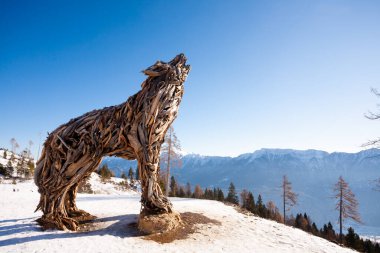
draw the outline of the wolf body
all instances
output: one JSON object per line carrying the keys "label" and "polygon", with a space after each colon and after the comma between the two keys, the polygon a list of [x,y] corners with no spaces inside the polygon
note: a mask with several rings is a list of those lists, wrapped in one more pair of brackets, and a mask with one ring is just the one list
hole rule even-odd
{"label": "wolf body", "polygon": [[79,183],[89,177],[92,172],[96,170],[104,156],[115,156],[138,161],[142,191],[141,201],[143,213],[157,213],[172,212],[172,206],[170,202],[162,193],[158,184],[157,175],[159,168],[159,160],[160,148],[167,130],[176,117],[183,94],[183,84],[191,67],[186,64],[186,58],[182,53],[168,63],[158,61],[154,65],[143,71],[148,77],[142,84],[142,89],[122,104],[92,111],[71,120],[67,123],[60,126],[50,134],[44,144],[44,149],[35,169],[35,182],[38,187],[40,195],[40,201],[36,210],[42,209],[43,216],[37,221],[46,228],[52,228],[76,230],[80,221],[94,218],[90,214],[77,208],[75,201],[77,190]]}

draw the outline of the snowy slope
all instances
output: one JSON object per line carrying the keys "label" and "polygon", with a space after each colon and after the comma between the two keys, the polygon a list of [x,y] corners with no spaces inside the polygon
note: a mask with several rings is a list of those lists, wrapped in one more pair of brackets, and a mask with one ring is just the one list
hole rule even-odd
{"label": "snowy slope", "polygon": [[200,213],[212,219],[220,221],[221,225],[212,224],[199,225],[197,232],[192,234],[186,239],[174,241],[170,243],[162,244],[149,240],[145,240],[143,236],[138,236],[134,228],[127,225],[136,221],[140,208],[139,195],[131,192],[123,195],[102,195],[78,194],[78,206],[99,217],[88,232],[41,231],[34,220],[40,216],[41,212],[33,212],[39,198],[36,188],[31,181],[15,185],[9,184],[0,184],[0,248],[0,252],[124,252],[226,252],[353,252],[325,240],[311,235],[297,229],[291,228],[275,222],[237,212],[234,208],[215,201],[172,198],[173,204],[175,209],[180,212],[189,212]]}
{"label": "snowy slope", "polygon": [[[8,150],[3,150],[5,149],[0,148],[0,164],[5,167],[6,167],[9,165],[14,168],[12,176],[16,177],[18,175],[17,171],[18,163],[22,161],[22,156],[18,154],[12,152]],[[34,164],[34,160],[31,158],[25,155],[24,156],[24,167],[26,166],[27,168],[27,163],[31,160]],[[12,160],[12,156],[13,154],[13,158]],[[4,154],[5,152],[5,156]]]}
{"label": "snowy slope", "polygon": [[[123,195],[137,194],[137,191],[130,189],[127,190],[122,188],[122,187],[117,185],[120,183],[124,181],[124,179],[120,178],[113,177],[106,183],[102,182],[99,175],[98,174],[93,172],[88,180],[91,185],[91,188],[95,194],[104,194]],[[139,190],[140,186],[137,182],[137,190],[138,188]],[[128,184],[130,184],[129,180],[127,180]]]}
{"label": "snowy slope", "polygon": [[[17,154],[13,154],[15,159],[11,160],[12,152],[8,150],[6,151],[4,149],[0,149],[0,164],[4,165],[2,166],[7,166],[9,161],[10,161],[12,166],[15,167],[17,167],[17,164],[21,157]],[[4,152],[6,152],[6,155],[4,158]]]}

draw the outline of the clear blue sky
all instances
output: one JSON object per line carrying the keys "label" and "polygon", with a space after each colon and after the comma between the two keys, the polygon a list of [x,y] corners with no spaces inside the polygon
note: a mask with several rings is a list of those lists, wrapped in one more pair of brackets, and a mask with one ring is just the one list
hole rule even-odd
{"label": "clear blue sky", "polygon": [[380,88],[380,1],[211,1],[0,1],[0,147],[10,148],[9,140],[15,136],[23,149],[31,139],[35,144],[32,150],[37,153],[40,132],[42,141],[46,135],[61,124],[90,110],[121,103],[138,90],[145,77],[139,72],[159,59],[168,60],[180,52],[186,53],[192,68],[185,86],[185,94],[174,127],[185,151],[207,155],[236,155],[264,148],[322,149],[328,151],[359,151],[361,144],[380,135],[380,122],[366,120],[363,115],[368,110],[376,111],[379,101],[370,91],[370,87]]}

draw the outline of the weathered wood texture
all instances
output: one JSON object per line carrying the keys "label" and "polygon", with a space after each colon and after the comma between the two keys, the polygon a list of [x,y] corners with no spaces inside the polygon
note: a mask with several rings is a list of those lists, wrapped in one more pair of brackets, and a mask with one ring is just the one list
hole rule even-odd
{"label": "weathered wood texture", "polygon": [[52,228],[76,230],[79,222],[94,217],[83,211],[78,209],[75,202],[78,184],[87,178],[99,165],[103,156],[115,156],[127,159],[137,159],[139,168],[142,191],[141,201],[142,205],[141,213],[149,214],[172,213],[172,204],[162,193],[158,183],[159,160],[160,148],[167,130],[176,117],[183,93],[183,84],[191,67],[186,64],[186,57],[181,53],[168,63],[160,61],[142,72],[149,77],[142,84],[142,89],[136,94],[130,97],[126,102],[119,105],[89,112],[60,126],[50,134],[44,144],[44,148],[35,171],[35,182],[38,187],[40,195],[40,201],[36,210],[42,209],[43,216],[37,221],[46,228]]}

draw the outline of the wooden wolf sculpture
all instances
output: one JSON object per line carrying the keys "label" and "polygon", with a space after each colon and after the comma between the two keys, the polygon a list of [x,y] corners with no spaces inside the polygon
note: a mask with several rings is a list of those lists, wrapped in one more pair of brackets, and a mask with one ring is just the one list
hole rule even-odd
{"label": "wooden wolf sculpture", "polygon": [[176,117],[183,93],[183,84],[191,67],[186,64],[186,57],[182,53],[167,63],[160,61],[142,72],[149,77],[142,84],[142,89],[122,104],[92,111],[74,119],[60,126],[50,134],[44,144],[44,149],[35,169],[35,182],[38,187],[40,195],[40,201],[36,210],[42,210],[43,216],[37,220],[44,228],[51,228],[76,230],[80,221],[88,220],[95,217],[77,208],[75,200],[79,183],[89,177],[92,172],[97,169],[103,156],[116,156],[131,160],[137,159],[139,168],[142,192],[141,201],[142,205],[141,214],[164,214],[173,212],[171,203],[163,194],[158,183],[157,176],[159,169],[159,160],[160,148],[167,130]]}

